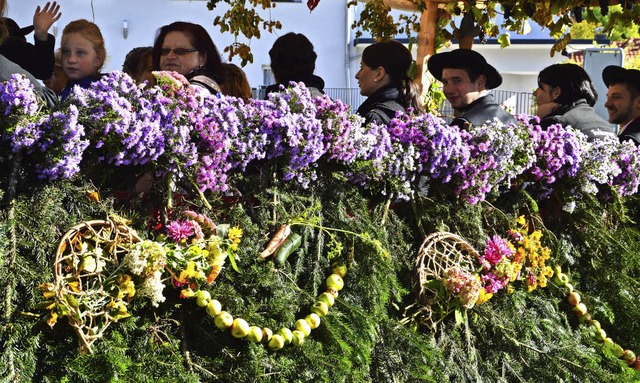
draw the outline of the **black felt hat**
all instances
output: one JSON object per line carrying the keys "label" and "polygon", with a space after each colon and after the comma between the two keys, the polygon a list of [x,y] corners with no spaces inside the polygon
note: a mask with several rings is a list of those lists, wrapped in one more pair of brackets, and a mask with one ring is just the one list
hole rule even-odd
{"label": "black felt hat", "polygon": [[486,85],[487,89],[492,89],[502,85],[502,76],[494,67],[487,63],[486,59],[479,53],[470,49],[457,49],[451,51],[436,54],[429,59],[427,64],[429,71],[438,80],[442,81],[442,73],[444,68],[463,69],[467,68],[476,70],[481,74],[485,75],[486,79]]}
{"label": "black felt hat", "polygon": [[611,84],[622,83],[627,84],[635,88],[640,93],[640,70],[632,69],[626,69],[619,66],[613,65],[609,66],[605,67],[602,73],[602,77],[605,84],[608,88]]}
{"label": "black felt hat", "polygon": [[25,36],[34,31],[34,27],[33,25],[21,28],[19,26],[13,19],[9,18],[4,18],[5,24],[10,36],[21,39],[26,41]]}

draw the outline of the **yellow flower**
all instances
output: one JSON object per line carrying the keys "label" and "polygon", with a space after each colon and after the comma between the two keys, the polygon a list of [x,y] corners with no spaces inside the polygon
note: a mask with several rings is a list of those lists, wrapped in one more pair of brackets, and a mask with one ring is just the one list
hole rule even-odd
{"label": "yellow flower", "polygon": [[182,290],[181,289],[180,298],[190,298],[195,296],[195,292],[190,288],[187,288]]}
{"label": "yellow flower", "polygon": [[121,299],[126,296],[128,299],[132,299],[135,295],[136,291],[134,282],[131,280],[131,276],[125,274],[119,276],[117,280],[119,290],[118,294],[118,298]]}
{"label": "yellow flower", "polygon": [[79,281],[72,281],[67,283],[70,289],[74,292],[78,292],[82,291],[80,289]]}
{"label": "yellow flower", "polygon": [[243,234],[243,230],[236,226],[235,226],[229,229],[228,237],[230,241],[231,240],[233,244],[238,244]]}
{"label": "yellow flower", "polygon": [[200,271],[196,269],[196,265],[194,261],[189,261],[186,269],[181,271],[180,274],[178,281],[180,283],[184,283],[188,282],[190,278],[203,279],[205,279],[205,275]]}
{"label": "yellow flower", "polygon": [[52,311],[49,316],[46,322],[50,327],[52,327],[56,324],[58,316],[58,314],[54,311]]}
{"label": "yellow flower", "polygon": [[493,295],[492,293],[487,293],[484,288],[481,288],[479,291],[479,295],[477,301],[476,300],[476,305],[479,305],[485,302],[490,299]]}
{"label": "yellow flower", "polygon": [[528,223],[524,215],[520,215],[522,216],[517,217],[515,223],[516,221],[517,226],[519,226],[520,230],[519,229],[520,232],[523,236],[527,234],[525,233],[529,230]]}

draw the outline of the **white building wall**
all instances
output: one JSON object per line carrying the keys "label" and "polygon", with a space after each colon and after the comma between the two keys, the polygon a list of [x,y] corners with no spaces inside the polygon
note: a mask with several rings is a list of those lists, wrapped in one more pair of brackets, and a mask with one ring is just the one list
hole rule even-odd
{"label": "white building wall", "polygon": [[[223,14],[225,9],[221,6],[210,12],[206,6],[207,2],[202,0],[57,0],[61,6],[62,18],[58,21],[57,48],[64,27],[68,22],[81,18],[95,22],[100,28],[105,38],[108,58],[103,71],[120,70],[126,54],[133,48],[152,45],[158,28],[175,21],[187,21],[197,23],[205,27],[212,37],[226,62],[229,57],[222,52],[224,47],[234,42],[234,36],[228,33],[222,34],[213,24],[214,17]],[[282,23],[282,29],[269,33],[263,30],[261,39],[252,39],[250,45],[255,61],[243,68],[252,87],[263,85],[263,65],[269,65],[268,51],[277,37],[288,32],[304,33],[314,45],[318,58],[316,64],[316,74],[324,79],[327,87],[347,87],[346,76],[346,49],[347,39],[346,0],[323,0],[313,12],[309,12],[305,1],[298,3],[278,3],[275,9],[268,12],[259,10],[264,19],[274,18]],[[14,19],[21,27],[31,25],[36,7],[45,5],[47,0],[8,0],[7,16]],[[122,32],[124,19],[128,25],[128,36],[125,40]],[[33,43],[33,33],[26,38]],[[235,57],[232,62],[239,65],[240,61]],[[239,42],[247,42],[247,39],[240,38]]]}
{"label": "white building wall", "polygon": [[[353,45],[355,33],[350,28],[362,9],[362,4],[347,9],[345,0],[323,0],[313,12],[309,12],[305,1],[298,3],[278,3],[275,9],[268,12],[260,10],[261,16],[266,19],[272,18],[281,21],[283,28],[272,33],[262,30],[262,38],[250,42],[255,61],[243,68],[247,74],[250,84],[254,87],[266,85],[263,80],[263,67],[269,65],[268,51],[277,37],[288,32],[304,33],[314,45],[318,58],[316,64],[316,74],[324,79],[328,88],[357,88],[357,82],[354,77],[359,67],[361,54],[366,44]],[[228,57],[221,51],[235,40],[230,33],[222,34],[213,24],[214,17],[224,14],[225,7],[209,11],[204,0],[58,0],[63,14],[58,23],[57,46],[64,26],[73,19],[84,18],[93,21],[100,27],[106,41],[108,56],[104,71],[121,69],[126,53],[134,47],[152,45],[157,28],[177,20],[199,23],[207,29],[226,61]],[[567,59],[560,55],[550,56],[551,44],[518,44],[515,40],[529,37],[512,34],[512,46],[502,49],[496,44],[475,44],[474,49],[481,53],[504,75],[503,85],[497,89],[524,92],[531,92],[536,86],[537,73],[546,66]],[[20,26],[31,25],[36,6],[46,4],[46,0],[8,0],[8,16],[17,21]],[[128,25],[128,37],[124,39],[122,31],[124,19]],[[533,34],[538,38],[548,35],[537,27]],[[583,49],[590,46],[571,45],[572,50]],[[442,51],[458,48],[456,43]],[[395,18],[402,12],[392,11]],[[239,60],[235,57],[233,62],[239,65]],[[240,37],[239,42],[248,42]],[[413,53],[415,59],[416,51],[414,46]]]}

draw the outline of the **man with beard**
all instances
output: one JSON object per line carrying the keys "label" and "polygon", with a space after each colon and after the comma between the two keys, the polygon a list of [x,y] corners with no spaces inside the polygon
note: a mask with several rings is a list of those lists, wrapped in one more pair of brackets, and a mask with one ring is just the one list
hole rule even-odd
{"label": "man with beard", "polygon": [[605,68],[602,74],[605,85],[608,87],[606,104],[604,104],[608,111],[610,123],[619,124],[618,136],[620,141],[632,140],[636,145],[640,145],[640,70],[630,69],[625,69],[621,67],[612,65]]}
{"label": "man with beard", "polygon": [[432,75],[443,84],[443,91],[455,112],[455,119],[449,124],[452,126],[456,125],[463,129],[469,126],[482,125],[488,121],[492,122],[496,119],[505,124],[516,124],[515,118],[496,103],[493,97],[488,91],[502,85],[502,77],[496,69],[488,63],[482,55],[475,51],[468,49],[454,49],[456,50],[436,54],[428,60],[428,68]]}

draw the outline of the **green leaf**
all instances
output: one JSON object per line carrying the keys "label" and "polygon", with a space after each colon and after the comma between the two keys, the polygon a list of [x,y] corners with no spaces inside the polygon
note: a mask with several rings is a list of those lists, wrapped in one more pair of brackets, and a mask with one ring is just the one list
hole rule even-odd
{"label": "green leaf", "polygon": [[457,327],[463,324],[464,322],[464,317],[463,313],[460,309],[456,309],[454,313],[455,313],[456,327]]}
{"label": "green leaf", "polygon": [[498,38],[498,42],[500,43],[500,47],[503,48],[505,48],[511,45],[510,42],[510,37],[508,33],[503,33],[505,34],[501,34]]}

